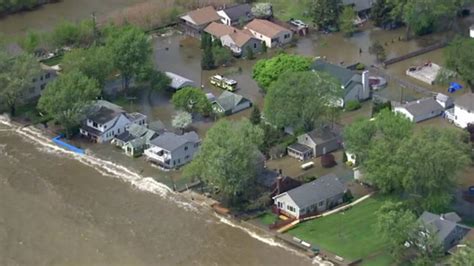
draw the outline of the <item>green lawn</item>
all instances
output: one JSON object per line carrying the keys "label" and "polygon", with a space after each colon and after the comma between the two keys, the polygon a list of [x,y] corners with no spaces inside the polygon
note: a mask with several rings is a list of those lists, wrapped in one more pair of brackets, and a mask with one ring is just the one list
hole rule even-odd
{"label": "green lawn", "polygon": [[307,23],[311,23],[311,18],[308,17],[310,10],[310,6],[311,0],[295,0],[291,1],[285,0],[268,0],[260,2],[268,2],[272,4],[275,15],[279,20],[287,21],[291,18],[303,20]]}
{"label": "green lawn", "polygon": [[266,225],[270,225],[277,221],[278,219],[278,218],[275,214],[267,212],[266,212],[258,217],[261,222]]}
{"label": "green lawn", "polygon": [[394,262],[392,258],[389,253],[385,253],[385,252],[373,258],[365,260],[362,261],[361,265],[366,266],[387,266],[393,264]]}
{"label": "green lawn", "polygon": [[320,247],[323,250],[327,250],[345,258],[351,260],[367,257],[383,251],[384,247],[384,241],[375,233],[376,212],[385,201],[375,198],[369,198],[351,209],[341,213],[331,215],[326,217],[305,222],[298,225],[287,233]]}

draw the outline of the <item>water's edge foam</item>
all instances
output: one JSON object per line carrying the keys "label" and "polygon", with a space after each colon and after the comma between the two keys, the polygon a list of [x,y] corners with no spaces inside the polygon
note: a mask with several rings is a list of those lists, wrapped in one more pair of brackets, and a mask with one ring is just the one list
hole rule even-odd
{"label": "water's edge foam", "polygon": [[[191,203],[183,199],[178,197],[179,195],[166,185],[157,181],[151,177],[145,177],[123,166],[94,156],[90,154],[81,155],[65,149],[56,145],[39,129],[32,127],[24,127],[19,125],[15,125],[10,122],[8,118],[0,115],[0,123],[9,127],[15,132],[23,139],[36,145],[40,151],[45,152],[66,155],[94,169],[103,175],[119,179],[130,184],[135,188],[141,191],[149,192],[176,203],[178,206],[191,211],[199,211],[197,207]],[[237,224],[231,220],[216,214],[213,212],[220,223],[225,224],[243,231],[251,237],[261,242],[274,247],[278,247],[297,255],[304,256],[303,254],[296,250],[276,241],[272,236],[263,236],[241,225]]]}

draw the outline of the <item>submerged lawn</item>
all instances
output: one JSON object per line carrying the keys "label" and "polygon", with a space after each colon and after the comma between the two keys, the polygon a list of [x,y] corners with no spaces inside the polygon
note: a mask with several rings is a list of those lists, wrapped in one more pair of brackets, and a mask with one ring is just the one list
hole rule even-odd
{"label": "submerged lawn", "polygon": [[278,219],[278,218],[275,214],[267,212],[258,217],[262,223],[266,225],[270,225],[277,221]]}
{"label": "submerged lawn", "polygon": [[376,212],[385,201],[375,198],[370,198],[342,213],[334,214],[326,217],[305,222],[298,225],[287,233],[313,244],[347,259],[352,260],[374,256],[372,261],[377,263],[378,252],[383,258],[384,242],[375,232]]}

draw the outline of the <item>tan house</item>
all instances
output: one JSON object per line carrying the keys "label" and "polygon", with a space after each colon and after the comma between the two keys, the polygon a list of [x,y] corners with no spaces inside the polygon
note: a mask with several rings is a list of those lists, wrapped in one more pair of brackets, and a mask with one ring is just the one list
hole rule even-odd
{"label": "tan house", "polygon": [[288,29],[267,20],[255,19],[249,23],[244,28],[251,33],[254,37],[264,42],[267,47],[271,48],[283,45],[289,43],[292,39],[292,32]]}
{"label": "tan house", "polygon": [[252,35],[250,32],[240,30],[231,26],[226,25],[219,23],[213,22],[207,26],[204,31],[208,33],[215,39],[220,39],[224,47],[228,47],[233,53],[234,55],[241,56],[245,56],[250,48],[254,52],[252,53],[257,53],[261,51],[261,41],[254,37]]}
{"label": "tan house", "polygon": [[189,12],[186,14],[181,16],[180,19],[182,23],[182,27],[186,34],[197,37],[200,37],[200,35],[207,26],[212,22],[216,22],[221,20],[221,18],[218,14],[216,10],[211,5],[206,7],[200,8]]}
{"label": "tan house", "polygon": [[208,33],[215,39],[219,39],[224,36],[227,35],[234,33],[237,29],[231,26],[220,23],[214,22],[212,22],[203,30]]}

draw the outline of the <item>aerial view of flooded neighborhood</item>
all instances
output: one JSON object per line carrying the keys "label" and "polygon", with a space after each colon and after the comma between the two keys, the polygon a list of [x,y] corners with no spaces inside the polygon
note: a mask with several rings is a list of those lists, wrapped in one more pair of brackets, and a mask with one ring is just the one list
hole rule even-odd
{"label": "aerial view of flooded neighborhood", "polygon": [[0,0],[0,266],[38,265],[357,265],[474,266],[474,0]]}

